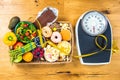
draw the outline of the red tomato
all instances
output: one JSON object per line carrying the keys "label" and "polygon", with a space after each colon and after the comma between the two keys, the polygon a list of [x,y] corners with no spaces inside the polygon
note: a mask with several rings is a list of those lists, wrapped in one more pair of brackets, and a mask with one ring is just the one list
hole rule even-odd
{"label": "red tomato", "polygon": [[28,31],[24,34],[27,36],[31,35],[30,34]]}
{"label": "red tomato", "polygon": [[23,45],[23,43],[21,42],[17,42],[13,47],[14,49],[21,48]]}
{"label": "red tomato", "polygon": [[25,36],[20,36],[21,39],[25,38],[23,37]]}
{"label": "red tomato", "polygon": [[34,38],[35,37],[37,36],[36,32],[32,34]]}
{"label": "red tomato", "polygon": [[28,28],[28,24],[24,24],[25,29],[27,26]]}

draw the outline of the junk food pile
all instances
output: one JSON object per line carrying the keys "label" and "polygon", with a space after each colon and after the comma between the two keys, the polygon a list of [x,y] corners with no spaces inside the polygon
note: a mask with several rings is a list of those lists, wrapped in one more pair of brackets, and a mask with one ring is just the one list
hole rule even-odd
{"label": "junk food pile", "polygon": [[11,19],[8,27],[11,31],[6,33],[4,36],[3,41],[5,44],[9,46],[10,59],[12,63],[49,63],[63,63],[70,62],[71,60],[72,48],[73,44],[72,33],[72,28],[70,23],[63,21],[57,21],[58,14],[58,10],[55,8],[50,7],[46,7],[40,12],[39,12],[37,17],[34,22],[25,21],[21,21],[20,18],[16,16],[12,18]]}

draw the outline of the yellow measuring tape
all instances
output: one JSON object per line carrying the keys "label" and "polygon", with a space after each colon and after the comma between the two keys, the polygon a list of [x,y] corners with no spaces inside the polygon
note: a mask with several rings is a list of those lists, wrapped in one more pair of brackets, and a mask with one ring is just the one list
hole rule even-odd
{"label": "yellow measuring tape", "polygon": [[40,28],[40,30],[37,30],[39,36],[41,47],[43,47],[43,44],[42,33],[41,25],[38,20],[36,20]]}
{"label": "yellow measuring tape", "polygon": [[[95,52],[89,53],[87,53],[83,55],[79,56],[74,56],[72,57],[77,58],[88,57],[94,55],[102,51],[107,50],[113,50],[111,51],[115,52],[120,49],[117,47],[115,47],[114,43],[112,49],[106,49],[106,48],[108,44],[108,40],[106,36],[104,35],[99,35],[95,37],[95,42],[96,46],[101,50]],[[43,44],[42,33],[41,25],[38,20],[36,20],[40,28],[40,30],[37,30],[40,40],[41,47],[43,48],[48,44],[58,49],[59,51],[60,49],[60,53],[61,51],[64,55],[68,55],[67,54],[66,52],[63,52],[65,51],[59,48],[53,43],[51,41],[47,41],[44,43]],[[105,45],[103,47],[99,45],[98,40],[99,37],[102,37],[105,41]]]}
{"label": "yellow measuring tape", "polygon": [[[73,56],[74,58],[78,58],[87,57],[97,54],[102,51],[106,50],[110,50],[108,51],[112,50],[112,53],[116,53],[117,49],[118,51],[119,49],[115,43],[115,41],[113,41],[112,47],[113,48],[109,49],[106,48],[108,44],[108,40],[106,36],[104,35],[99,35],[95,37],[95,42],[96,46],[101,50],[95,52],[89,53],[83,55],[77,56]],[[99,37],[102,37],[105,41],[105,45],[103,47],[99,45],[98,40]]]}
{"label": "yellow measuring tape", "polygon": [[[101,50],[95,52],[89,53],[83,54],[85,55],[78,56],[74,56],[72,57],[79,58],[86,57],[94,55],[106,49],[108,41],[107,37],[103,35],[99,35],[95,37],[95,42],[96,46]],[[98,42],[98,38],[101,37],[105,40],[105,44],[104,47],[100,46]]]}

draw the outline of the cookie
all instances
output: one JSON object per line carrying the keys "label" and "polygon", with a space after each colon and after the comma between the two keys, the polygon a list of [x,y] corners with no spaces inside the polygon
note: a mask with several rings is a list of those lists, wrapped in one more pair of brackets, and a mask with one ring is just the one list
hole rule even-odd
{"label": "cookie", "polygon": [[54,62],[58,60],[59,59],[59,55],[60,51],[59,50],[55,48],[50,46],[51,45],[47,45],[47,48],[46,46],[44,56],[46,60],[50,62]]}
{"label": "cookie", "polygon": [[56,22],[54,23],[49,26],[53,31],[57,31],[61,29],[61,27],[58,22]]}
{"label": "cookie", "polygon": [[57,45],[59,49],[63,51],[62,53],[64,53],[64,55],[69,55],[71,51],[71,44],[70,43],[66,41],[63,41],[61,42]]}
{"label": "cookie", "polygon": [[61,29],[62,30],[70,30],[70,27],[68,23],[60,23]]}

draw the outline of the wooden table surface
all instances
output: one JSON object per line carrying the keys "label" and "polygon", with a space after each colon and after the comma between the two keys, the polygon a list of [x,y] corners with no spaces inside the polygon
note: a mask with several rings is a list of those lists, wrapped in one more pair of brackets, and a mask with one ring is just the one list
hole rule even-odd
{"label": "wooden table surface", "polygon": [[[0,80],[120,80],[120,51],[119,51],[115,54],[113,54],[111,63],[107,65],[97,66],[89,66],[81,65],[79,61],[79,59],[74,59],[73,57],[73,61],[71,63],[67,64],[62,64],[52,65],[54,64],[46,65],[39,65],[41,64],[35,65],[26,65],[28,64],[22,65],[11,65],[9,58],[8,48],[2,41],[2,39],[5,33],[9,31],[8,29],[8,25],[10,18],[14,16],[18,16],[23,20],[33,21],[35,18],[38,12],[39,11],[43,9],[43,8],[47,6],[51,6],[57,8],[59,11],[59,16],[58,20],[67,21],[71,22],[74,28],[76,23],[76,22],[79,17],[83,13],[86,11],[91,10],[97,10],[103,12],[109,19],[112,25],[113,35],[113,39],[116,40],[118,47],[120,47],[120,0],[0,0]],[[76,45],[74,45],[74,55],[77,55]]]}

